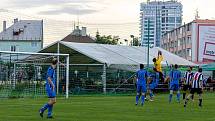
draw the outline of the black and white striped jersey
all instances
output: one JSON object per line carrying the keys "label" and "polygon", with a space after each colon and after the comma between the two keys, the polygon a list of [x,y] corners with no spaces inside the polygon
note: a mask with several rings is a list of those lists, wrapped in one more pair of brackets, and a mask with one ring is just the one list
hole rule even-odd
{"label": "black and white striped jersey", "polygon": [[192,80],[194,73],[192,72],[187,71],[187,73],[186,71],[184,77],[185,79],[184,85],[185,83],[185,85],[189,85]]}
{"label": "black and white striped jersey", "polygon": [[192,88],[202,88],[203,86],[203,76],[200,72],[196,72],[193,77],[192,84]]}

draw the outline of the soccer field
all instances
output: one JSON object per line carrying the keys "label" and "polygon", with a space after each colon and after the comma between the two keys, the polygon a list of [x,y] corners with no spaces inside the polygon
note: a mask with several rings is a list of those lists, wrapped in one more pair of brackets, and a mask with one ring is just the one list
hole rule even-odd
{"label": "soccer field", "polygon": [[[194,103],[189,103],[185,111],[183,107],[183,103],[179,104],[175,100],[170,104],[168,104],[168,95],[166,94],[156,95],[154,102],[146,102],[144,106],[135,106],[135,96],[73,96],[66,100],[62,98],[58,99],[55,107],[54,108],[54,117],[53,121],[215,121],[215,93],[208,93],[204,95],[203,108],[198,108],[198,101],[199,100],[195,99]],[[1,99],[0,104],[0,121],[38,121],[49,120],[44,117],[43,119],[39,117],[38,111],[41,106],[48,100],[44,98],[40,99]]]}

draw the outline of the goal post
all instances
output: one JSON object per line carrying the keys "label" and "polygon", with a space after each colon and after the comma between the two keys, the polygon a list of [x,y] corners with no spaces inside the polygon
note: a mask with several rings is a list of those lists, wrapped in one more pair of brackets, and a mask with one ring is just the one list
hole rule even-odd
{"label": "goal post", "polygon": [[51,61],[55,58],[59,60],[57,65],[55,77],[56,77],[56,92],[58,92],[58,95],[62,95],[66,97],[67,99],[69,96],[69,54],[53,53],[42,53],[22,52],[0,51],[0,98],[4,97],[8,98],[13,97],[26,97],[45,96],[46,94],[45,87],[46,79],[46,75],[48,67],[51,65]]}

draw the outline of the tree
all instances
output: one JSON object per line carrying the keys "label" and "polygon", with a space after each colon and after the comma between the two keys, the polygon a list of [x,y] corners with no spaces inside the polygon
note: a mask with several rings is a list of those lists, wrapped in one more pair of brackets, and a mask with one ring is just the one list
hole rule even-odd
{"label": "tree", "polygon": [[140,43],[138,37],[134,37],[133,42],[133,46],[140,46]]}
{"label": "tree", "polygon": [[128,40],[126,39],[124,39],[125,42],[128,47]]}
{"label": "tree", "polygon": [[97,30],[96,37],[96,43],[105,44],[117,45],[119,41],[120,37],[119,39],[119,36],[114,36],[112,37],[111,35],[105,36],[106,35],[101,36]]}
{"label": "tree", "polygon": [[133,36],[135,35],[131,35],[129,36],[133,39],[132,40],[130,44],[133,46],[140,46],[140,43],[138,37]]}

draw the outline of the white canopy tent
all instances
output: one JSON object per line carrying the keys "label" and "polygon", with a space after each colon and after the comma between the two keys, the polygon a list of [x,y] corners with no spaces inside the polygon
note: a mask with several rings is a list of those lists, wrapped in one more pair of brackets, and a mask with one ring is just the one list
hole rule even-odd
{"label": "white canopy tent", "polygon": [[[106,67],[108,68],[112,68],[122,70],[131,71],[135,71],[139,68],[139,64],[147,64],[147,48],[145,47],[124,46],[120,45],[110,45],[91,43],[80,43],[68,42],[58,41],[48,46],[40,51],[38,52],[45,53],[57,53],[55,52],[64,53],[68,53],[70,58],[70,65],[99,65],[103,66],[103,73],[102,77],[103,83],[103,88],[104,94],[106,91]],[[152,59],[158,56],[157,55],[158,51],[162,51],[163,56],[164,58],[163,63],[162,61],[163,66],[168,66],[168,64],[176,64],[186,66],[197,66],[197,65],[189,61],[171,53],[163,49],[157,47],[151,48],[150,47],[149,58],[149,65],[153,67],[153,65]]]}
{"label": "white canopy tent", "polygon": [[[107,64],[107,66],[116,65],[132,65],[147,64],[147,48],[145,47],[130,46],[114,45],[110,45],[91,43],[80,43],[68,42],[58,41],[48,46],[40,51],[41,52],[57,52],[57,48],[58,42],[60,47],[59,49],[60,53],[67,53],[70,51],[72,52],[75,51],[80,54],[92,59],[102,64]],[[162,63],[164,66],[168,64],[175,64],[187,66],[197,66],[197,65],[187,60],[169,52],[163,49],[158,47],[153,47],[155,48],[150,48],[149,57],[149,65],[153,65],[152,59],[156,57],[157,57],[157,53],[160,49],[162,52],[164,59]],[[74,59],[71,52],[70,54],[71,61],[76,59],[75,57]],[[81,64],[88,64],[86,63],[78,63]]]}

